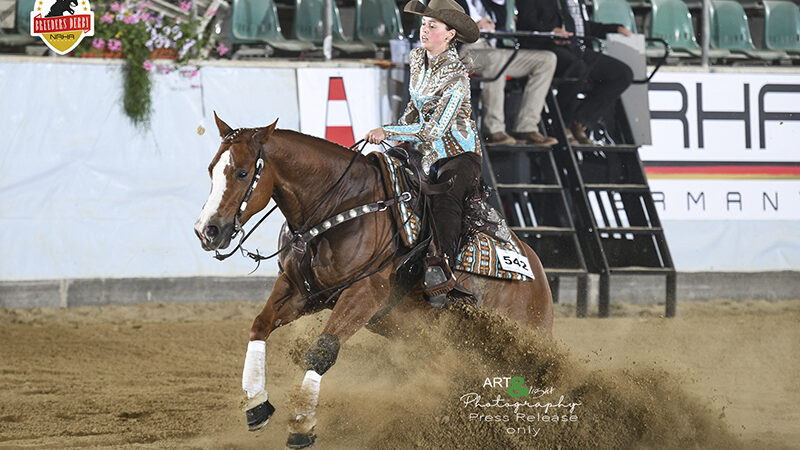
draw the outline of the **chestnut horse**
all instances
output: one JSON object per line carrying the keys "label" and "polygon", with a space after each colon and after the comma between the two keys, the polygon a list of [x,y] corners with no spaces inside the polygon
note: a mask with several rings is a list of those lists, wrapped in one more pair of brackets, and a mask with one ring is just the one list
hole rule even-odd
{"label": "chestnut horse", "polygon": [[[333,310],[323,332],[306,354],[307,369],[289,426],[289,447],[300,448],[313,444],[316,407],[321,377],[335,362],[340,345],[368,323],[371,331],[386,335],[406,324],[426,318],[433,310],[423,298],[421,283],[392,301],[394,308],[386,308],[402,253],[409,249],[398,248],[393,239],[397,225],[388,210],[357,216],[319,234],[307,244],[311,261],[310,271],[314,284],[321,289],[339,286],[358,279],[329,302],[310,298],[300,282],[298,252],[290,246],[279,254],[281,271],[265,305],[252,324],[244,367],[242,386],[247,397],[244,404],[250,430],[256,430],[266,425],[274,409],[269,402],[265,388],[265,340],[277,327],[286,325],[301,316],[326,308]],[[287,229],[303,233],[302,227],[318,223],[350,209],[386,199],[379,168],[369,158],[325,140],[288,130],[276,130],[276,122],[266,127],[234,130],[214,114],[222,142],[209,167],[212,185],[210,194],[195,225],[195,231],[204,249],[210,251],[227,248],[239,228],[273,199],[286,219],[280,245],[292,236]],[[473,293],[480,307],[493,310],[525,325],[536,327],[550,336],[553,317],[552,297],[542,265],[533,250],[514,236],[531,264],[535,279],[525,281],[510,281],[457,272],[457,282]],[[382,319],[370,321],[380,310]]]}

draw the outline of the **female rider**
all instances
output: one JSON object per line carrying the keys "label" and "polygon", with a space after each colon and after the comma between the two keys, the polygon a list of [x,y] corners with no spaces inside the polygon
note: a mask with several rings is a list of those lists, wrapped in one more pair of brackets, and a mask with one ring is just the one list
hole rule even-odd
{"label": "female rider", "polygon": [[426,293],[432,305],[438,307],[444,305],[447,293],[456,282],[449,265],[457,255],[462,221],[462,207],[465,197],[477,186],[481,171],[481,144],[475,123],[471,118],[469,72],[457,53],[454,40],[471,43],[479,38],[479,30],[475,23],[454,0],[431,0],[427,6],[417,0],[411,0],[403,11],[423,17],[420,32],[421,47],[412,50],[409,55],[410,69],[410,101],[398,122],[371,130],[364,139],[377,144],[385,139],[412,142],[423,155],[423,168],[433,182],[441,183],[450,180],[451,186],[447,193],[429,196],[437,242],[444,256],[429,255],[425,281]]}

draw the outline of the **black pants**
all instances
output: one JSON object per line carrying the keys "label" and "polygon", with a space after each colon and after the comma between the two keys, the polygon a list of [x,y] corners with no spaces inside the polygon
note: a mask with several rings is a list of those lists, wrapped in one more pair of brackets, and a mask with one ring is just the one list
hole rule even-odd
{"label": "black pants", "polygon": [[437,235],[439,247],[451,260],[456,257],[462,225],[463,204],[467,195],[472,193],[479,182],[482,164],[480,156],[472,151],[449,158],[437,161],[435,167],[438,173],[435,182],[441,182],[453,178],[453,184],[447,192],[429,197],[433,220]]}
{"label": "black pants", "polygon": [[[632,70],[624,63],[612,57],[590,50],[580,53],[576,48],[556,46],[550,50],[555,51],[557,58],[556,76],[564,78],[579,78],[587,81],[571,82],[565,82],[558,85],[558,101],[562,116],[567,126],[576,121],[586,126],[591,126],[597,123],[600,118],[609,113],[619,97],[628,87],[633,79]],[[585,92],[585,98],[581,102],[577,97],[578,92]]]}

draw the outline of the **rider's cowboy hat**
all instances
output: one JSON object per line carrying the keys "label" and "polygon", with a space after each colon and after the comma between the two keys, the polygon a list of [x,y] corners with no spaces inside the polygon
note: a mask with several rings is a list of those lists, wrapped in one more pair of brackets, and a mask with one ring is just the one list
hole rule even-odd
{"label": "rider's cowboy hat", "polygon": [[456,30],[456,39],[466,43],[472,43],[478,40],[480,32],[477,25],[455,0],[430,0],[427,6],[419,0],[411,0],[404,8],[404,12],[416,15],[430,17],[438,20]]}

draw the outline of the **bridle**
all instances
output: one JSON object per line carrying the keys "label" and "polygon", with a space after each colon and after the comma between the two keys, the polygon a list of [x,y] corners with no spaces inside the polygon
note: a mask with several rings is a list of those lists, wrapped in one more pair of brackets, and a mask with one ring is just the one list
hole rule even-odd
{"label": "bridle", "polygon": [[[272,254],[265,256],[261,255],[259,251],[252,252],[243,248],[243,244],[261,223],[278,208],[276,203],[256,224],[249,232],[243,234],[237,246],[227,254],[222,254],[216,249],[214,257],[221,261],[226,259],[238,251],[260,264],[261,261],[275,257],[285,250],[299,239],[309,234],[309,231],[318,231],[308,229],[312,219],[332,195],[354,165],[361,152],[366,145],[366,141],[361,140],[349,147],[355,153],[348,166],[333,186],[330,187],[306,221],[286,244]],[[264,165],[263,144],[258,146],[258,154],[255,166],[255,170],[249,187],[241,203],[234,220],[234,228],[231,240],[244,231],[241,222],[241,218],[247,206],[248,201],[258,184]],[[234,139],[243,129],[239,128],[228,133],[222,140]],[[381,202],[381,207],[385,206],[385,202]],[[258,264],[253,271],[258,269]],[[362,146],[356,150],[359,145]]]}
{"label": "bridle", "polygon": [[[258,154],[255,166],[255,170],[248,189],[241,203],[234,220],[234,226],[232,238],[242,231],[243,227],[241,219],[246,208],[249,200],[257,186],[264,166],[263,153],[263,145],[258,145]],[[240,128],[228,133],[232,140],[242,129]]]}
{"label": "bridle", "polygon": [[[385,211],[394,204],[411,201],[411,192],[405,192],[398,196],[390,199],[377,201],[342,212],[310,228],[311,221],[331,197],[350,171],[368,143],[363,139],[348,147],[354,154],[347,167],[337,181],[330,187],[298,232],[293,231],[291,239],[278,250],[267,256],[261,255],[259,251],[253,252],[245,249],[242,245],[264,220],[277,209],[277,204],[270,209],[256,224],[251,230],[243,235],[238,244],[231,252],[224,254],[215,251],[215,258],[221,261],[229,257],[239,250],[245,255],[258,263],[251,273],[257,271],[261,261],[273,258],[291,246],[300,254],[302,259],[305,255],[305,249],[311,239],[337,225],[365,214]],[[353,279],[338,286],[331,287],[312,293],[310,283],[305,279],[303,284],[309,297],[316,297],[332,292],[322,303],[326,303],[337,296],[350,285],[384,269],[393,259],[389,258],[375,270],[370,270],[391,245],[399,240],[400,226],[374,260]],[[243,231],[241,218],[249,200],[257,185],[264,165],[263,156],[263,143],[258,147],[258,155],[255,166],[255,171],[248,189],[237,212],[234,222],[234,232],[231,239]],[[243,129],[239,128],[227,134],[224,139],[235,137]],[[416,196],[418,202],[421,197],[421,189],[422,183],[420,179],[420,191]],[[396,245],[395,255],[399,250],[399,245]],[[389,144],[381,143],[386,149]]]}

